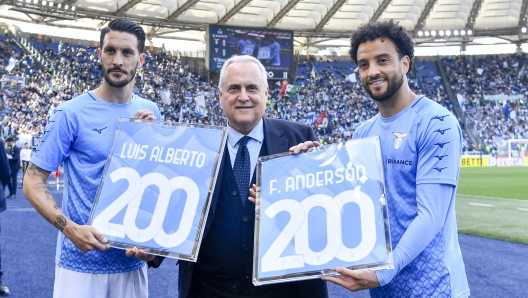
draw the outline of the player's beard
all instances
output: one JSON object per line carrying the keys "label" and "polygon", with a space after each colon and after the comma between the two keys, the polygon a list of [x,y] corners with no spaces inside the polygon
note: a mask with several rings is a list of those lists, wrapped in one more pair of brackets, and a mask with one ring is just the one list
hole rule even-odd
{"label": "player's beard", "polygon": [[[135,77],[137,67],[138,63],[132,70],[128,72],[125,70],[119,67],[115,67],[113,68],[107,69],[103,66],[102,70],[103,72],[104,80],[112,87],[117,88],[121,88],[127,86]],[[112,78],[110,73],[115,70],[117,70],[126,75],[125,76],[125,77],[119,80],[115,80]]]}
{"label": "player's beard", "polygon": [[[400,88],[403,85],[404,79],[403,75],[401,71],[401,65],[397,73],[392,77],[389,78],[385,76],[379,75],[371,79],[366,82],[362,82],[364,88],[369,95],[376,101],[381,102],[391,98]],[[369,81],[376,80],[380,78],[385,78],[388,84],[387,89],[383,92],[376,94],[374,94],[370,88]]]}

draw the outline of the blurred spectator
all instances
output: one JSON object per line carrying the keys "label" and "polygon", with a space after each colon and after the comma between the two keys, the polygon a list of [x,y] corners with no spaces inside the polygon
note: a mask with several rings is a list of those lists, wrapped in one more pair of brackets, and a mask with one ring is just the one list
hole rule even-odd
{"label": "blurred spectator", "polygon": [[9,187],[10,195],[6,198],[16,198],[17,181],[17,177],[20,166],[20,149],[15,144],[15,140],[13,137],[9,137],[6,139],[7,149],[7,154],[10,170],[10,176]]}

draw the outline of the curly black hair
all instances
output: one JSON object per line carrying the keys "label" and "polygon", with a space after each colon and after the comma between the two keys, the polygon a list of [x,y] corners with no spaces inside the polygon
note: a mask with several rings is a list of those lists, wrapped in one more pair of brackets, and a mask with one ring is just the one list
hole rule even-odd
{"label": "curly black hair", "polygon": [[379,21],[370,23],[366,23],[360,26],[357,31],[354,32],[351,37],[351,48],[349,52],[351,58],[357,65],[357,54],[360,44],[380,38],[384,39],[387,38],[394,42],[400,59],[404,56],[407,55],[410,59],[409,69],[412,69],[412,62],[414,55],[414,45],[411,38],[402,26],[392,20],[385,21]]}

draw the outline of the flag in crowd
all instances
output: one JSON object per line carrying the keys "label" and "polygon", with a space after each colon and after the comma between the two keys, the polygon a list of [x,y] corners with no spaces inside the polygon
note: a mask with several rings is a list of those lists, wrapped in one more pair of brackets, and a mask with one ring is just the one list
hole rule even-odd
{"label": "flag in crowd", "polygon": [[207,116],[208,114],[205,104],[205,96],[203,95],[199,95],[194,98],[195,104],[195,113],[197,114],[198,118],[202,118]]}
{"label": "flag in crowd", "polygon": [[315,122],[317,118],[316,116],[316,112],[309,112],[303,117],[296,120],[296,122],[302,123],[310,126]]}
{"label": "flag in crowd", "polygon": [[171,95],[170,90],[164,90],[160,91],[160,97],[162,102],[166,104],[171,104],[171,100],[170,95]]}
{"label": "flag in crowd", "polygon": [[17,60],[12,57],[9,60],[8,65],[4,68],[6,69],[8,73],[12,71],[16,64]]}
{"label": "flag in crowd", "polygon": [[354,73],[353,73],[349,75],[345,78],[345,81],[352,82],[357,82],[356,74]]}
{"label": "flag in crowd", "polygon": [[291,97],[295,94],[298,89],[298,85],[294,85],[288,84],[286,87],[285,92]]}
{"label": "flag in crowd", "polygon": [[286,89],[288,85],[287,83],[289,82],[287,80],[283,80],[282,83],[281,89],[279,93],[280,96],[284,96],[286,92]]}

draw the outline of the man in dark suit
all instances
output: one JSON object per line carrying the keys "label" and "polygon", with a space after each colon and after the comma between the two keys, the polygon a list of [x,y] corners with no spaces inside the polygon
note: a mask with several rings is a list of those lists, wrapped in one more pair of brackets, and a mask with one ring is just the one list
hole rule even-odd
{"label": "man in dark suit", "polygon": [[7,155],[11,174],[9,182],[9,188],[10,194],[7,198],[15,198],[16,196],[17,182],[17,178],[18,172],[20,168],[20,148],[15,145],[15,141],[13,137],[6,138],[6,143],[8,147],[7,150]]}
{"label": "man in dark suit", "polygon": [[[8,162],[7,155],[5,149],[4,144],[0,139],[0,182],[2,186],[0,189],[0,212],[5,211],[6,207],[5,196],[4,189],[5,185],[9,184],[10,176],[10,170]],[[1,267],[1,255],[0,257],[0,296],[9,296],[10,292],[9,288],[2,282],[1,278],[3,274]]]}
{"label": "man in dark suit", "polygon": [[[223,111],[228,120],[228,137],[214,192],[199,254],[197,264],[179,260],[179,297],[250,297],[269,298],[292,297],[328,297],[325,281],[313,280],[266,285],[257,287],[252,284],[255,205],[248,200],[250,186],[256,182],[255,171],[257,158],[261,156],[287,152],[289,148],[305,141],[316,139],[311,127],[293,122],[264,118],[268,94],[267,74],[261,63],[252,56],[234,56],[226,61],[220,73],[219,92]],[[149,256],[128,249],[127,254],[149,261],[149,266],[156,267],[160,265],[162,258]]]}

